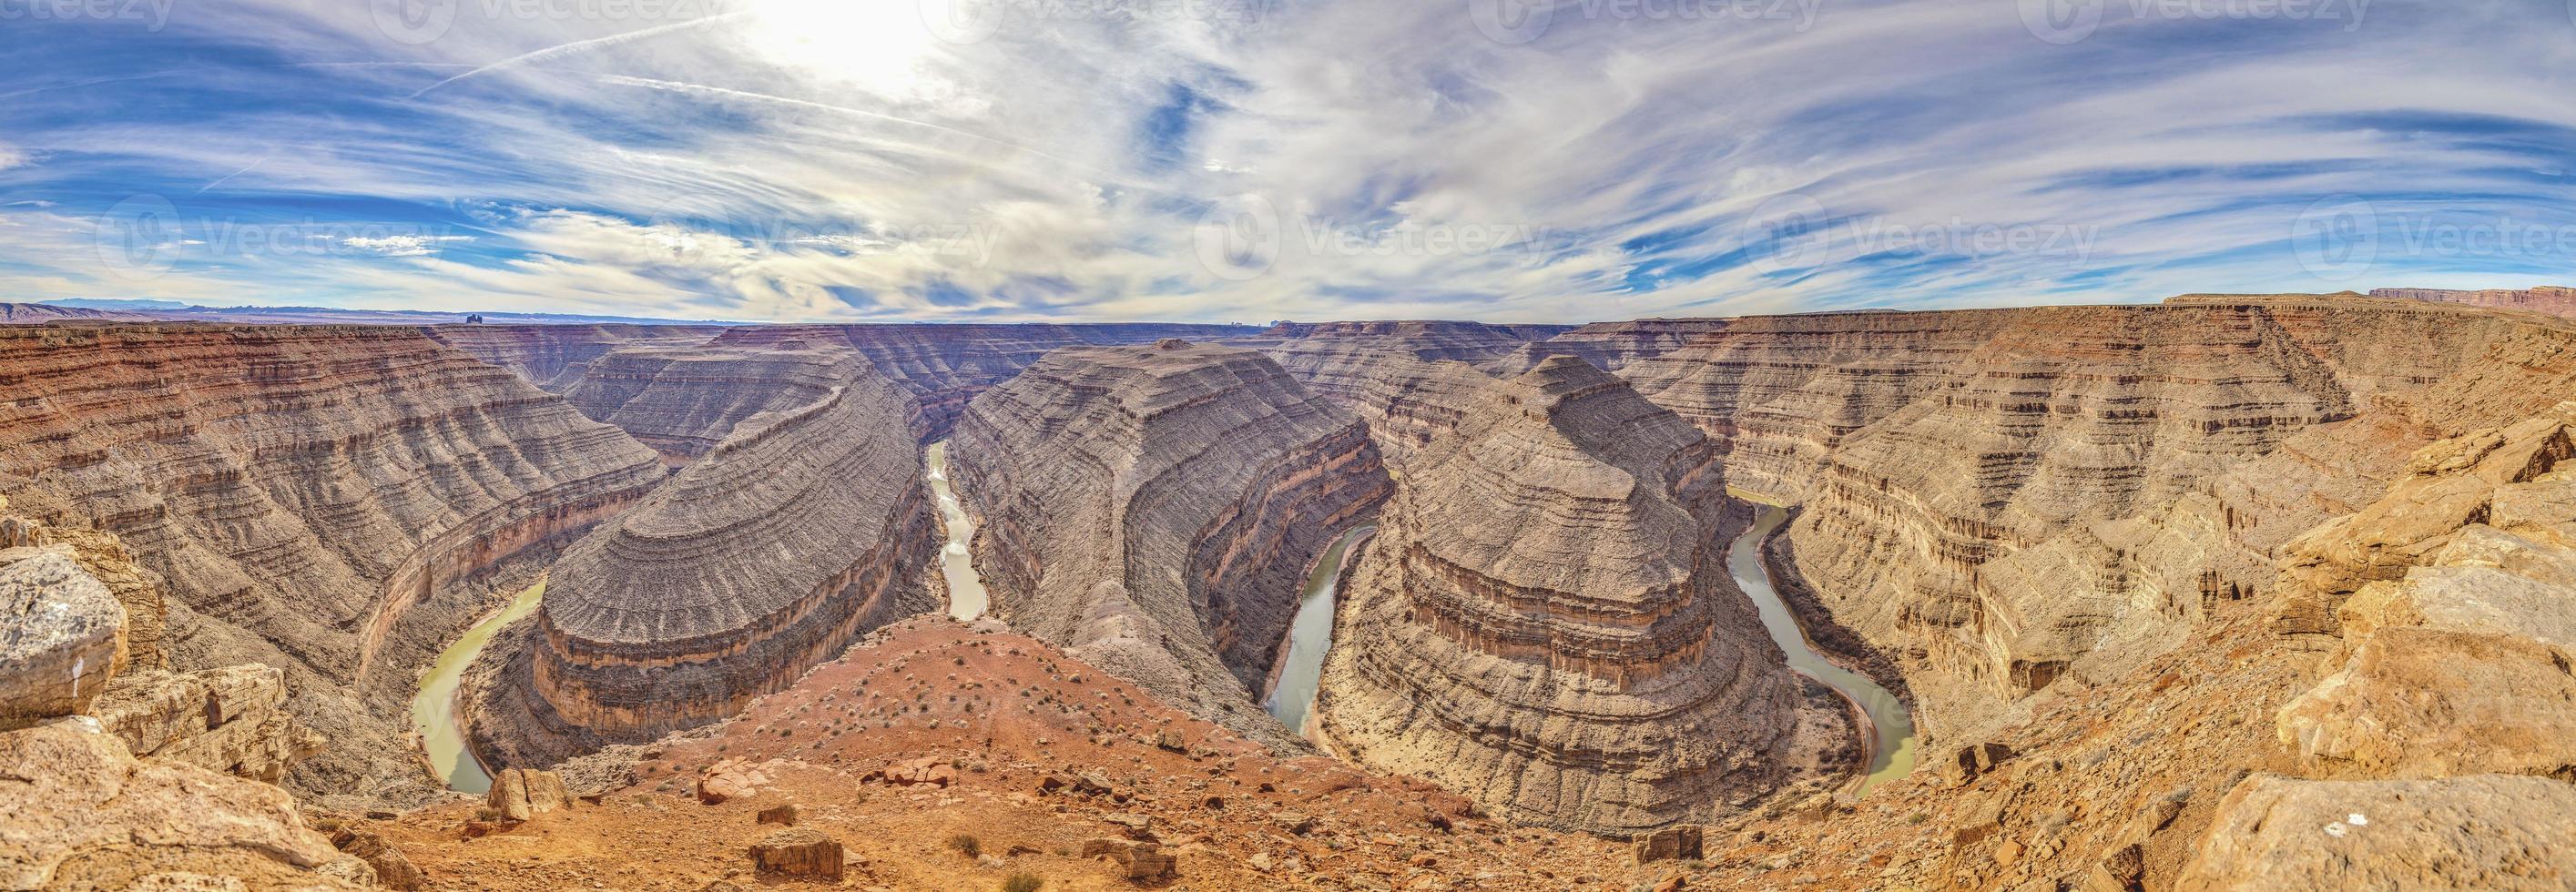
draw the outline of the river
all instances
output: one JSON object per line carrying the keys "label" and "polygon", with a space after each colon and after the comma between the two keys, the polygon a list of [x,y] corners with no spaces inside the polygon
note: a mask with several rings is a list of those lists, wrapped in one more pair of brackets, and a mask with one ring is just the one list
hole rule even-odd
{"label": "river", "polygon": [[1752,598],[1767,632],[1786,654],[1789,667],[1827,685],[1861,708],[1872,726],[1869,766],[1857,792],[1864,794],[1875,786],[1910,773],[1915,763],[1915,733],[1904,705],[1897,697],[1867,677],[1837,665],[1816,652],[1794,616],[1774,588],[1761,558],[1761,542],[1789,518],[1786,508],[1765,505],[1755,525],[1730,546],[1728,568],[1740,587]]}
{"label": "river", "polygon": [[1319,686],[1323,662],[1331,646],[1334,627],[1337,589],[1343,565],[1353,544],[1376,528],[1364,525],[1348,531],[1330,546],[1310,572],[1299,594],[1299,606],[1292,620],[1287,651],[1279,667],[1265,709],[1289,727],[1305,734],[1307,719]]}
{"label": "river", "polygon": [[940,553],[940,560],[949,595],[950,614],[959,621],[971,621],[983,615],[989,605],[989,595],[971,561],[971,548],[974,526],[955,494],[947,472],[946,441],[930,445],[927,452],[928,480],[944,522],[947,540]]}
{"label": "river", "polygon": [[546,586],[542,578],[516,596],[509,605],[468,629],[465,634],[438,655],[412,705],[412,723],[421,736],[427,755],[452,790],[480,795],[489,790],[490,776],[466,747],[456,700],[462,674],[502,627],[536,610]]}

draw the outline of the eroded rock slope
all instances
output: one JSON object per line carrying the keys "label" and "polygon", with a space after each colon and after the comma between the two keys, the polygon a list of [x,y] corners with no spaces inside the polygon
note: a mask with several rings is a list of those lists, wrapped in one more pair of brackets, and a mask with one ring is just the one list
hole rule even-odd
{"label": "eroded rock slope", "polygon": [[1294,612],[1301,576],[1336,536],[1372,511],[1388,493],[1389,481],[1360,418],[1310,393],[1275,362],[1257,351],[1167,341],[1148,347],[1063,349],[973,400],[958,424],[950,455],[963,496],[979,519],[975,552],[1000,619],[1137,683],[1185,710],[1285,747],[1295,738],[1254,705]]}
{"label": "eroded rock slope", "polygon": [[479,751],[508,766],[543,766],[613,743],[635,743],[730,716],[752,698],[782,689],[814,664],[830,659],[868,630],[895,618],[936,608],[939,600],[925,584],[936,539],[916,442],[919,418],[911,397],[880,377],[863,374],[802,406],[755,416],[635,509],[576,543],[553,568],[539,612],[496,645],[472,731]]}
{"label": "eroded rock slope", "polygon": [[1729,813],[1738,803],[1791,780],[1786,762],[1799,721],[1800,688],[1723,567],[1727,505],[1712,447],[1701,432],[1581,359],[1558,357],[1508,381],[1488,381],[1455,430],[1441,432],[1403,465],[1403,481],[1349,583],[1318,706],[1329,742],[1371,767],[1433,779],[1511,821],[1622,834]]}
{"label": "eroded rock slope", "polygon": [[[179,326],[0,329],[0,370],[8,399],[0,402],[0,494],[11,496],[11,510],[80,535],[112,534],[150,574],[166,582],[167,628],[154,628],[146,650],[176,670],[195,670],[255,662],[285,670],[290,709],[337,744],[293,770],[289,783],[312,794],[366,798],[423,794],[427,777],[403,737],[412,672],[485,603],[488,590],[526,575],[590,525],[630,505],[664,475],[648,449],[500,369],[476,361],[408,328]],[[128,572],[110,590],[141,599],[142,576]]]}

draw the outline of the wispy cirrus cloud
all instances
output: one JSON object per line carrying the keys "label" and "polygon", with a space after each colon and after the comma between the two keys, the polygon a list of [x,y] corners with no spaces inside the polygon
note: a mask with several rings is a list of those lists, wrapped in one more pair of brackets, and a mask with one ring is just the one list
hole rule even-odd
{"label": "wispy cirrus cloud", "polygon": [[2323,290],[2384,284],[2519,286],[2561,275],[2576,244],[2576,119],[2561,72],[2576,70],[2576,21],[2528,3],[2343,3],[2341,17],[2170,15],[2152,3],[2068,7],[1914,0],[1640,4],[1585,0],[1396,4],[1335,0],[1040,4],[993,0],[733,0],[609,6],[255,2],[174,10],[164,27],[65,20],[8,57],[0,133],[0,283],[23,296],[192,296],[368,306],[558,310],[752,319],[1209,319],[1435,316],[1554,320],[1843,308],[2147,300],[2189,290]]}

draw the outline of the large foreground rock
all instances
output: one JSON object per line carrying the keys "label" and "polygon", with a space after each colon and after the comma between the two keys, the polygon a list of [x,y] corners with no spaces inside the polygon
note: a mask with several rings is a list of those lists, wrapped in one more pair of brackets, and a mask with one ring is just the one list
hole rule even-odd
{"label": "large foreground rock", "polygon": [[2479,776],[2442,781],[2311,781],[2274,777],[2250,778],[2228,795],[2177,888],[2184,890],[2275,890],[2298,889],[2377,890],[2565,890],[2576,882],[2576,800],[2576,786],[2547,778]]}
{"label": "large foreground rock", "polygon": [[231,878],[251,888],[342,889],[373,885],[373,870],[302,825],[297,805],[282,788],[232,777],[189,765],[136,760],[119,740],[78,719],[0,735],[0,888],[129,888],[153,874],[188,873]]}
{"label": "large foreground rock", "polygon": [[0,730],[26,727],[40,720],[85,711],[126,661],[123,637],[124,611],[103,583],[86,573],[62,551],[21,548],[17,559],[0,567]]}

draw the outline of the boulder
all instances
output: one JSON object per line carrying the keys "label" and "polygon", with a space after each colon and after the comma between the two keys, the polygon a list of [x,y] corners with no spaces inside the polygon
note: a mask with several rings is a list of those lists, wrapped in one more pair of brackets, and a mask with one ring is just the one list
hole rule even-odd
{"label": "boulder", "polygon": [[1105,858],[1118,867],[1123,877],[1135,880],[1145,880],[1169,876],[1176,873],[1176,860],[1171,854],[1161,851],[1157,843],[1143,841],[1108,838],[1096,838],[1085,841],[1082,850],[1083,856]]}
{"label": "boulder", "polygon": [[1703,831],[1699,825],[1678,825],[1657,830],[1639,837],[1633,841],[1632,847],[1635,863],[1641,865],[1657,861],[1676,860],[1697,860],[1703,857]]}
{"label": "boulder", "polygon": [[1941,776],[1945,785],[1953,788],[1966,785],[2012,757],[2013,753],[2009,746],[2000,743],[1986,742],[1962,747],[1941,763]]}
{"label": "boulder", "polygon": [[556,772],[513,768],[504,770],[496,775],[487,795],[487,801],[494,815],[505,822],[523,822],[552,811],[573,808],[574,801]]}
{"label": "boulder", "polygon": [[45,719],[85,712],[126,660],[123,630],[126,614],[105,585],[80,568],[63,550],[47,549],[0,567],[0,648],[0,730],[25,728]]}
{"label": "boulder", "polygon": [[757,824],[776,824],[794,826],[799,820],[799,807],[793,803],[786,803],[765,808],[758,812],[756,819]]}
{"label": "boulder", "polygon": [[758,873],[815,878],[836,882],[843,876],[844,849],[839,841],[811,828],[790,828],[775,832],[750,848],[749,853]]}

